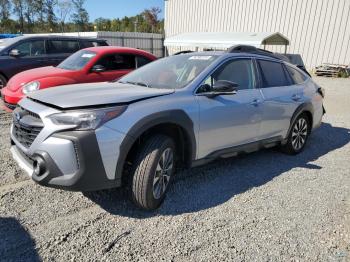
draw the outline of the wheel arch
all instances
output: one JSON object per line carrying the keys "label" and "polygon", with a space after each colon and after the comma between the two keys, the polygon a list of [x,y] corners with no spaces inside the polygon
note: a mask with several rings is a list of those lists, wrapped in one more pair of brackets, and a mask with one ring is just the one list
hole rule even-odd
{"label": "wheel arch", "polygon": [[0,75],[1,75],[8,80],[9,79],[3,71],[0,71]]}
{"label": "wheel arch", "polygon": [[176,145],[176,148],[180,154],[180,160],[182,165],[186,167],[190,166],[196,155],[196,140],[194,132],[193,122],[183,110],[171,110],[167,111],[161,112],[147,116],[139,121],[130,129],[120,147],[120,151],[116,169],[116,179],[122,179],[123,174],[126,166],[125,165],[130,163],[130,162],[137,152],[137,149],[141,146],[143,141],[154,134],[163,134],[172,137]]}
{"label": "wheel arch", "polygon": [[308,103],[304,103],[298,106],[293,115],[291,119],[290,124],[287,135],[287,138],[291,130],[292,126],[295,121],[300,115],[305,114],[308,118],[310,126],[309,130],[307,131],[310,133],[312,129],[313,123],[313,114],[314,112],[313,107],[311,102],[306,102]]}
{"label": "wheel arch", "polygon": [[1,71],[0,72],[0,76],[4,77],[7,82],[8,82],[9,78],[10,77],[5,76],[7,75],[5,74]]}

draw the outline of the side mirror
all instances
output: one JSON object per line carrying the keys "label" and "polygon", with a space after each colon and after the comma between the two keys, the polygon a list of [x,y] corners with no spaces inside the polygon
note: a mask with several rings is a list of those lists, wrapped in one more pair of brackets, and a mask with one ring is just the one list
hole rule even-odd
{"label": "side mirror", "polygon": [[238,87],[238,85],[237,83],[225,80],[219,80],[214,84],[212,88],[212,92],[222,94],[231,94],[236,92]]}
{"label": "side mirror", "polygon": [[211,98],[215,97],[219,95],[232,95],[236,94],[238,85],[237,83],[225,80],[218,80],[211,88],[210,85],[206,84],[201,87],[202,91],[201,95]]}
{"label": "side mirror", "polygon": [[91,70],[91,72],[100,73],[106,71],[106,68],[104,66],[100,65],[94,65]]}
{"label": "side mirror", "polygon": [[18,57],[22,54],[21,53],[18,49],[12,49],[9,53],[10,56],[14,57]]}

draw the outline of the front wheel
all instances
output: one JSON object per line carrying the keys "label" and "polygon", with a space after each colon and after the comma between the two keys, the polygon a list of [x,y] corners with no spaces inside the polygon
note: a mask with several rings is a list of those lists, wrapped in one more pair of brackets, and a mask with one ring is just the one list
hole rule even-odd
{"label": "front wheel", "polygon": [[155,135],[147,140],[138,154],[134,166],[134,172],[132,182],[132,198],[135,204],[143,209],[152,210],[158,208],[164,200],[167,189],[175,170],[175,145],[173,141],[170,137],[163,135]]}
{"label": "front wheel", "polygon": [[309,134],[310,126],[309,121],[306,115],[302,114],[296,119],[292,125],[288,138],[287,143],[283,146],[282,147],[282,151],[288,154],[290,154],[294,155],[300,153],[304,148],[308,138]]}

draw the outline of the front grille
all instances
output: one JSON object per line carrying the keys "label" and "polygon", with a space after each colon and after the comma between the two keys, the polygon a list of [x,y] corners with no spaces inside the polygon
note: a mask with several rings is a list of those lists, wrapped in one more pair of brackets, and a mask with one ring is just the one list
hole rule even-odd
{"label": "front grille", "polygon": [[24,146],[24,147],[29,148],[43,128],[43,124],[39,116],[36,114],[26,110],[21,109],[23,108],[19,108],[14,111],[13,124],[13,134],[17,141]]}

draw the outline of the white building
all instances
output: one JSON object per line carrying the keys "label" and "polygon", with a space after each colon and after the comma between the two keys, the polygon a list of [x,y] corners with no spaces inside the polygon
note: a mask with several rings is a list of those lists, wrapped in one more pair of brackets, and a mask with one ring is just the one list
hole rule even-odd
{"label": "white building", "polygon": [[[165,38],[183,33],[200,32],[279,32],[290,40],[290,44],[287,48],[287,53],[296,53],[301,54],[306,65],[310,69],[322,63],[350,64],[350,0],[165,0]],[[266,48],[276,52],[284,52],[284,46],[268,47]]]}

